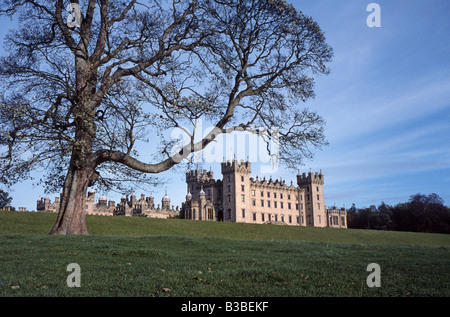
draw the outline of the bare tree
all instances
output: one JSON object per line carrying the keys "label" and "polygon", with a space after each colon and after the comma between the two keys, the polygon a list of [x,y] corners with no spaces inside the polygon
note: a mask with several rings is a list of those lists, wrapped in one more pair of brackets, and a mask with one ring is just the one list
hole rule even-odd
{"label": "bare tree", "polygon": [[[279,127],[279,158],[291,166],[298,165],[303,158],[312,156],[311,149],[326,144],[323,132],[323,119],[314,112],[299,108],[298,103],[313,97],[314,75],[327,73],[326,63],[331,60],[332,50],[325,42],[324,35],[317,23],[285,2],[277,0],[184,0],[162,1],[150,0],[146,2],[101,0],[80,1],[8,0],[0,6],[2,14],[18,18],[19,27],[8,34],[5,42],[9,54],[0,59],[0,74],[2,89],[0,105],[0,155],[1,181],[11,184],[30,176],[30,171],[41,168],[49,172],[43,182],[50,191],[63,187],[60,211],[51,234],[87,234],[84,212],[86,190],[97,182],[114,187],[114,177],[124,180],[155,181],[150,175],[168,170],[195,151],[201,151],[221,133],[233,131],[237,127],[255,132],[257,127]],[[194,128],[200,118],[210,121],[215,128],[199,142],[193,138],[176,154],[170,152],[171,142],[164,138],[163,131],[181,127]],[[140,159],[136,144],[143,142],[155,149],[155,158]],[[150,132],[160,136],[160,140],[148,139]]]}

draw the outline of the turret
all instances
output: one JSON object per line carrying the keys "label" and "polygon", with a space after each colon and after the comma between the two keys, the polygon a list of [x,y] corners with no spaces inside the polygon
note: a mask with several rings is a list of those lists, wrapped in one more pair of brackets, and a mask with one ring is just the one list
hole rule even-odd
{"label": "turret", "polygon": [[106,206],[107,204],[107,199],[105,195],[103,193],[99,199],[98,205],[99,204],[101,206]]}
{"label": "turret", "polygon": [[164,210],[170,210],[170,199],[167,193],[167,191],[166,189],[164,197],[162,199],[161,209]]}
{"label": "turret", "polygon": [[245,216],[250,214],[249,212],[245,213],[245,210],[248,210],[248,203],[250,200],[250,184],[251,162],[241,160],[239,164],[235,157],[232,162],[228,161],[221,164],[221,169],[223,176],[223,184],[222,191],[224,215],[224,221],[240,222],[245,221]]}
{"label": "turret", "polygon": [[304,197],[305,205],[306,226],[324,227],[327,225],[326,212],[325,212],[323,188],[324,180],[324,176],[321,171],[318,173],[314,173],[310,170],[308,174],[303,173],[297,175],[297,182],[301,190]]}
{"label": "turret", "polygon": [[154,198],[153,194],[150,194],[150,196],[146,198],[147,203],[149,207],[151,210],[155,209]]}
{"label": "turret", "polygon": [[96,191],[92,190],[88,192],[87,200],[94,202],[95,200],[95,192]]}

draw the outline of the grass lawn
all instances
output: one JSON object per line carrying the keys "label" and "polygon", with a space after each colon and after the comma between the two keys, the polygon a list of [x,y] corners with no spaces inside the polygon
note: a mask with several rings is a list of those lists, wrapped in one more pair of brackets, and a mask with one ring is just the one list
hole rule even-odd
{"label": "grass lawn", "polygon": [[[244,296],[249,297],[270,296],[274,297],[297,296],[433,296],[448,297],[450,293],[450,235],[356,230],[348,230],[259,225],[137,218],[88,216],[87,220],[90,236],[47,236],[57,215],[8,212],[0,212],[0,296],[187,296]],[[81,288],[69,288],[65,282],[70,273],[66,269],[69,263],[78,263],[81,269]],[[368,288],[366,281],[369,274],[366,270],[368,263],[378,263],[381,269],[381,287]]]}

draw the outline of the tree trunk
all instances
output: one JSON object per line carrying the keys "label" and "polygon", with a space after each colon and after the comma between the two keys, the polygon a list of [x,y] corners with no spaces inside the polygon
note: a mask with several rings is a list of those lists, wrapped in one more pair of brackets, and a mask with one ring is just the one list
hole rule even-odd
{"label": "tree trunk", "polygon": [[73,235],[88,235],[85,216],[86,194],[90,178],[92,174],[92,170],[87,168],[79,169],[71,164],[64,184],[62,197],[61,197],[59,213],[57,220],[50,234]]}

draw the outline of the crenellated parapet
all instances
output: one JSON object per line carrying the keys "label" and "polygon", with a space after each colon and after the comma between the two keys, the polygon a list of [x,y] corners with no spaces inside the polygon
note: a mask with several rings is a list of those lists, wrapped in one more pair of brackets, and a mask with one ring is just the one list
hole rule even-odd
{"label": "crenellated parapet", "polygon": [[267,181],[265,177],[261,178],[257,177],[256,175],[256,179],[252,178],[250,178],[250,183],[253,189],[254,188],[262,188],[274,190],[287,190],[294,191],[299,189],[294,185],[292,181],[291,181],[289,185],[285,183],[287,182],[286,181],[281,179],[282,178],[273,180],[271,176]]}
{"label": "crenellated parapet", "polygon": [[322,185],[324,184],[324,175],[321,173],[323,172],[317,173],[318,172],[312,173],[311,170],[308,174],[304,173],[300,174],[297,175],[297,183],[299,186],[303,186],[311,184]]}
{"label": "crenellated parapet", "polygon": [[224,161],[221,165],[221,171],[223,175],[234,173],[249,174],[251,173],[251,163],[248,161],[240,160],[240,162],[239,162],[235,159],[231,160],[233,161],[227,160],[226,162]]}
{"label": "crenellated parapet", "polygon": [[189,183],[201,182],[202,183],[210,182],[214,181],[214,175],[212,170],[206,171],[208,170],[201,170],[197,168],[197,169],[194,170],[190,170],[186,172],[186,182]]}

